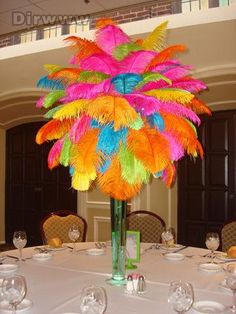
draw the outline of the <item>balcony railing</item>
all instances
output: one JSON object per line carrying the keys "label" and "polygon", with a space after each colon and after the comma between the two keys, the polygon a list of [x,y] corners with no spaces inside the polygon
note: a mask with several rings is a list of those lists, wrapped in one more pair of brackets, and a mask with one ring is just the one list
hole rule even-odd
{"label": "balcony railing", "polygon": [[[135,5],[97,13],[89,16],[76,16],[77,20],[71,16],[68,20],[64,20],[62,16],[52,16],[52,20],[54,24],[36,26],[31,29],[0,36],[0,48],[13,45],[44,39],[56,37],[63,35],[80,33],[94,28],[96,21],[99,17],[106,16],[112,17],[118,24],[156,17],[162,15],[167,15],[190,12],[208,9],[213,7],[230,6],[232,2],[235,2],[236,0],[157,0],[146,2],[143,4]],[[59,23],[55,23],[55,19],[59,21]],[[49,17],[47,15],[47,22]]]}

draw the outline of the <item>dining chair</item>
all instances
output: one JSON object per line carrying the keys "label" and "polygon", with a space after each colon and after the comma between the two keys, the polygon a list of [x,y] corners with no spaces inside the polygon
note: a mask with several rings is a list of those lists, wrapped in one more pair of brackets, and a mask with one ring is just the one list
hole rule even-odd
{"label": "dining chair", "polygon": [[164,221],[161,217],[154,213],[150,211],[143,210],[139,210],[137,211],[133,211],[127,214],[127,229],[130,230],[140,231],[140,234],[141,242],[152,243],[160,243],[161,241],[161,235],[164,230],[166,226],[165,222]]}
{"label": "dining chair", "polygon": [[227,251],[231,246],[236,245],[236,220],[225,224],[222,228],[221,231],[221,237],[222,251],[227,252]]}
{"label": "dining chair", "polygon": [[51,213],[43,218],[40,224],[40,231],[43,243],[47,244],[50,239],[55,238],[60,238],[63,243],[67,243],[71,242],[71,241],[68,235],[69,228],[74,224],[78,225],[80,230],[80,236],[77,242],[85,242],[86,238],[87,228],[87,223],[85,219],[74,212],[69,210],[58,210]]}

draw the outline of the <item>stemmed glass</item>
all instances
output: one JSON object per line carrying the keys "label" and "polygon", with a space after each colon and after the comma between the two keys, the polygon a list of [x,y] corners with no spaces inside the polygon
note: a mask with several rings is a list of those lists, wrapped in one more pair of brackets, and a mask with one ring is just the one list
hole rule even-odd
{"label": "stemmed glass", "polygon": [[161,238],[162,238],[162,242],[164,243],[167,248],[168,248],[172,245],[174,244],[174,237],[173,228],[169,228],[165,229],[162,233]]}
{"label": "stemmed glass", "polygon": [[26,296],[27,290],[26,282],[24,277],[19,275],[14,275],[16,276],[12,276],[4,278],[2,285],[2,298],[7,301],[8,301],[10,306],[11,306],[12,312],[14,314],[16,313],[17,307],[23,300]]}
{"label": "stemmed glass", "polygon": [[77,225],[73,225],[69,228],[68,235],[71,241],[73,241],[73,248],[72,253],[75,253],[76,249],[75,251],[76,247],[76,240],[80,237],[80,233],[79,226]]}
{"label": "stemmed glass", "polygon": [[206,237],[206,241],[205,242],[206,246],[210,251],[211,249],[211,259],[210,263],[214,263],[214,259],[215,255],[214,251],[219,247],[220,242],[219,235],[218,233],[210,232],[211,233],[207,233]]}
{"label": "stemmed glass", "polygon": [[103,314],[105,310],[107,305],[107,301],[105,289],[101,287],[93,286],[89,286],[84,288],[83,288],[80,299],[80,308],[82,313],[85,314]]}
{"label": "stemmed glass", "polygon": [[231,290],[232,290],[233,294],[233,304],[229,309],[232,313],[236,313],[236,264],[229,264],[226,269],[226,283]]}
{"label": "stemmed glass", "polygon": [[169,302],[172,306],[173,310],[178,313],[184,313],[189,310],[193,303],[194,299],[193,287],[190,283],[179,281],[175,281],[170,283],[168,298],[168,304]]}
{"label": "stemmed glass", "polygon": [[19,261],[20,261],[24,260],[22,258],[22,250],[25,246],[27,242],[27,236],[25,231],[15,231],[13,235],[13,243],[15,247],[19,249]]}

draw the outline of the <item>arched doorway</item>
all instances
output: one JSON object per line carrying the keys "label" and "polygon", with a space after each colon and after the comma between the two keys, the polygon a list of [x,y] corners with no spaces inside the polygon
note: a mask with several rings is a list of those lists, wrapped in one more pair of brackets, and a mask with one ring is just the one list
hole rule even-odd
{"label": "arched doorway", "polygon": [[5,210],[6,242],[11,243],[14,230],[25,230],[27,233],[29,245],[36,245],[41,243],[39,228],[40,221],[45,215],[54,210],[67,209],[77,211],[77,192],[70,188],[70,177],[68,173],[68,168],[60,167],[51,171],[47,167],[47,155],[52,143],[46,143],[40,146],[35,143],[35,136],[38,130],[43,123],[41,122],[33,122],[20,125],[7,130],[6,137],[6,205]]}

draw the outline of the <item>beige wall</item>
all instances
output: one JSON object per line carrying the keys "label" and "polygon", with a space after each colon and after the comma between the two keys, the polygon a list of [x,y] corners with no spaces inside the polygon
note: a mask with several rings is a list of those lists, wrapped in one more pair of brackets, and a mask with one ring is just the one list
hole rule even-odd
{"label": "beige wall", "polygon": [[0,130],[0,167],[1,171],[0,182],[0,243],[3,242],[5,242],[5,145],[5,137],[6,133],[5,130],[1,129]]}

